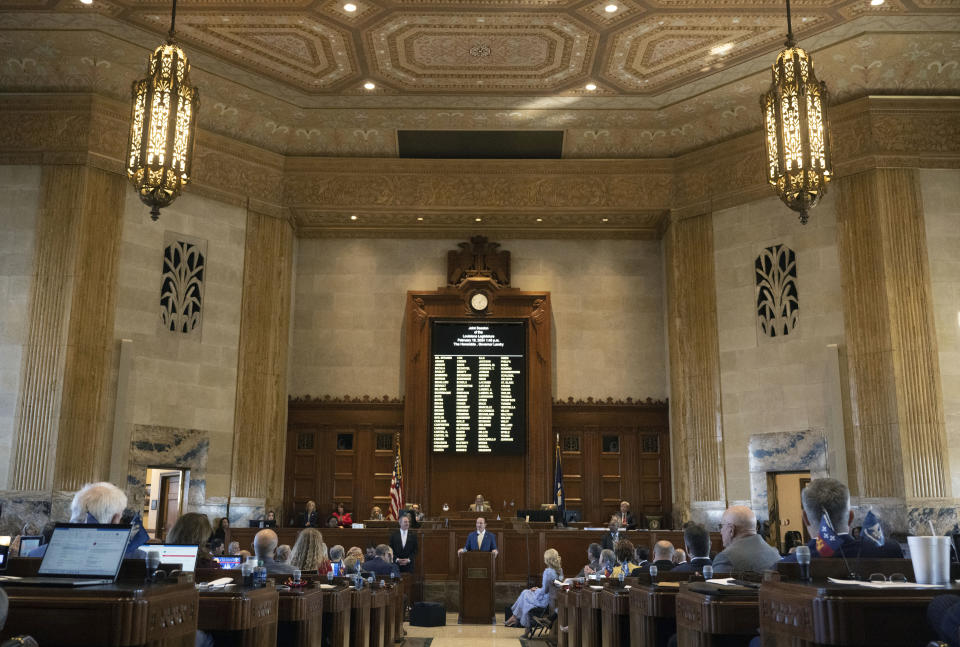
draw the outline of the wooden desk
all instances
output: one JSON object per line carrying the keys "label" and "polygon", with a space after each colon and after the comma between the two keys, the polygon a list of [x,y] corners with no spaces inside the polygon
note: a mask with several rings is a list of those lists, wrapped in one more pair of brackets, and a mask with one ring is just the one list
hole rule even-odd
{"label": "wooden desk", "polygon": [[279,600],[277,644],[301,647],[322,646],[323,628],[323,592],[318,588],[305,588],[279,592]]}
{"label": "wooden desk", "polygon": [[233,591],[208,591],[200,592],[200,599],[198,629],[211,633],[218,646],[225,645],[240,647],[271,647],[277,644],[277,628],[279,604],[279,596],[275,589],[263,588],[259,589],[239,588]]}
{"label": "wooden desk", "polygon": [[369,643],[370,647],[384,647],[387,621],[387,615],[389,611],[389,598],[390,594],[388,590],[384,588],[371,588],[371,599],[369,633]]}
{"label": "wooden desk", "polygon": [[367,586],[359,590],[350,589],[350,605],[351,609],[350,620],[350,637],[349,644],[353,647],[361,647],[367,645],[370,639],[370,621],[372,597],[372,590]]}
{"label": "wooden desk", "polygon": [[747,591],[741,593],[707,594],[691,591],[688,584],[681,584],[680,591],[676,598],[676,608],[678,647],[705,647],[725,645],[746,645],[752,637],[757,636],[759,624],[759,597],[757,592]]}
{"label": "wooden desk", "polygon": [[672,635],[676,633],[676,598],[680,588],[659,587],[653,584],[637,582],[633,584],[630,593],[630,647],[665,647]]}
{"label": "wooden desk", "polygon": [[764,646],[788,645],[795,647],[818,645],[924,645],[936,637],[936,632],[926,622],[926,608],[933,597],[945,593],[958,593],[960,586],[955,585],[947,589],[874,589],[817,582],[809,584],[798,582],[765,582],[761,588],[759,606],[761,634]]}
{"label": "wooden desk", "polygon": [[571,587],[557,592],[558,618],[558,623],[560,627],[558,642],[558,647],[580,647],[581,640],[580,631],[580,621],[579,600],[582,590]]}
{"label": "wooden desk", "polygon": [[198,614],[198,596],[193,583],[172,581],[155,584],[145,584],[141,582],[118,582],[112,585],[76,588],[2,586],[9,597],[10,613],[0,639],[23,634],[32,635],[43,647],[90,645],[172,647],[191,647],[194,643]]}
{"label": "wooden desk", "polygon": [[600,647],[602,643],[602,632],[601,609],[600,603],[602,590],[598,591],[587,586],[582,590],[578,600],[580,623],[581,647]]}
{"label": "wooden desk", "polygon": [[340,586],[331,590],[322,590],[323,598],[323,634],[329,647],[350,647],[350,625],[352,598],[351,589],[345,586]]}
{"label": "wooden desk", "polygon": [[630,644],[630,621],[629,617],[630,603],[630,589],[606,587],[600,594],[602,631],[601,636],[601,646],[606,647],[619,647]]}

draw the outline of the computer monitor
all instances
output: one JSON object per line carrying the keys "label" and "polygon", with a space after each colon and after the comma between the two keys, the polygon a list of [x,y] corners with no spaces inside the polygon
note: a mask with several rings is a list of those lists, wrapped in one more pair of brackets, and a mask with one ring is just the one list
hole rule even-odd
{"label": "computer monitor", "polygon": [[198,546],[194,545],[175,545],[169,544],[165,545],[151,544],[147,544],[139,547],[139,550],[145,552],[155,551],[160,553],[160,563],[167,565],[176,565],[177,569],[183,572],[193,572],[195,568],[198,551]]}
{"label": "computer monitor", "polygon": [[275,528],[277,524],[276,520],[268,520],[263,519],[259,520],[249,520],[248,524],[250,528]]}
{"label": "computer monitor", "polygon": [[31,536],[25,535],[20,538],[19,556],[24,557],[28,556],[30,552],[31,552],[40,546],[42,542],[42,536]]}
{"label": "computer monitor", "polygon": [[242,562],[242,557],[238,556],[215,556],[214,559],[219,565],[220,569],[237,569],[241,568]]}

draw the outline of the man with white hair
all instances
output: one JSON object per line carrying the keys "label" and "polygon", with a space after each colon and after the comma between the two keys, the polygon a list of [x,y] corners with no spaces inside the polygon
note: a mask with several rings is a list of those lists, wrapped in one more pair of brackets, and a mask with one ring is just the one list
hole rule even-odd
{"label": "man with white hair", "polygon": [[725,511],[721,520],[721,536],[724,548],[715,558],[713,564],[715,573],[725,572],[762,571],[772,568],[780,559],[780,553],[764,541],[757,533],[757,522],[755,514],[750,508],[743,506],[732,506]]}
{"label": "man with white hair", "polygon": [[[71,523],[87,523],[116,524],[120,523],[127,504],[127,496],[121,489],[109,482],[97,482],[87,484],[76,492],[71,503]],[[137,549],[146,542],[145,533],[137,533],[128,544],[125,557],[142,557]],[[29,557],[43,557],[48,546],[44,544],[30,552]]]}

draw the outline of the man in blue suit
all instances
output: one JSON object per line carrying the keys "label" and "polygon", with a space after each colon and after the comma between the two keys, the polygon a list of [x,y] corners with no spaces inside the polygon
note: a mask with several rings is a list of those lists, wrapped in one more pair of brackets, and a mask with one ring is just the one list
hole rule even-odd
{"label": "man in blue suit", "polygon": [[476,520],[476,531],[469,534],[464,548],[460,549],[459,553],[470,551],[476,551],[491,552],[495,557],[498,553],[495,537],[493,534],[485,530],[485,517],[478,517]]}

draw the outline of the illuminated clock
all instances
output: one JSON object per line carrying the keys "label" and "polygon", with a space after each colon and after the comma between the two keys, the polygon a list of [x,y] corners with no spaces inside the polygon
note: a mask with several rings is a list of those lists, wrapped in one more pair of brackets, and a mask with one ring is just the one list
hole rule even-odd
{"label": "illuminated clock", "polygon": [[475,292],[470,298],[469,302],[472,309],[477,312],[482,312],[486,310],[489,304],[487,295],[482,292]]}

